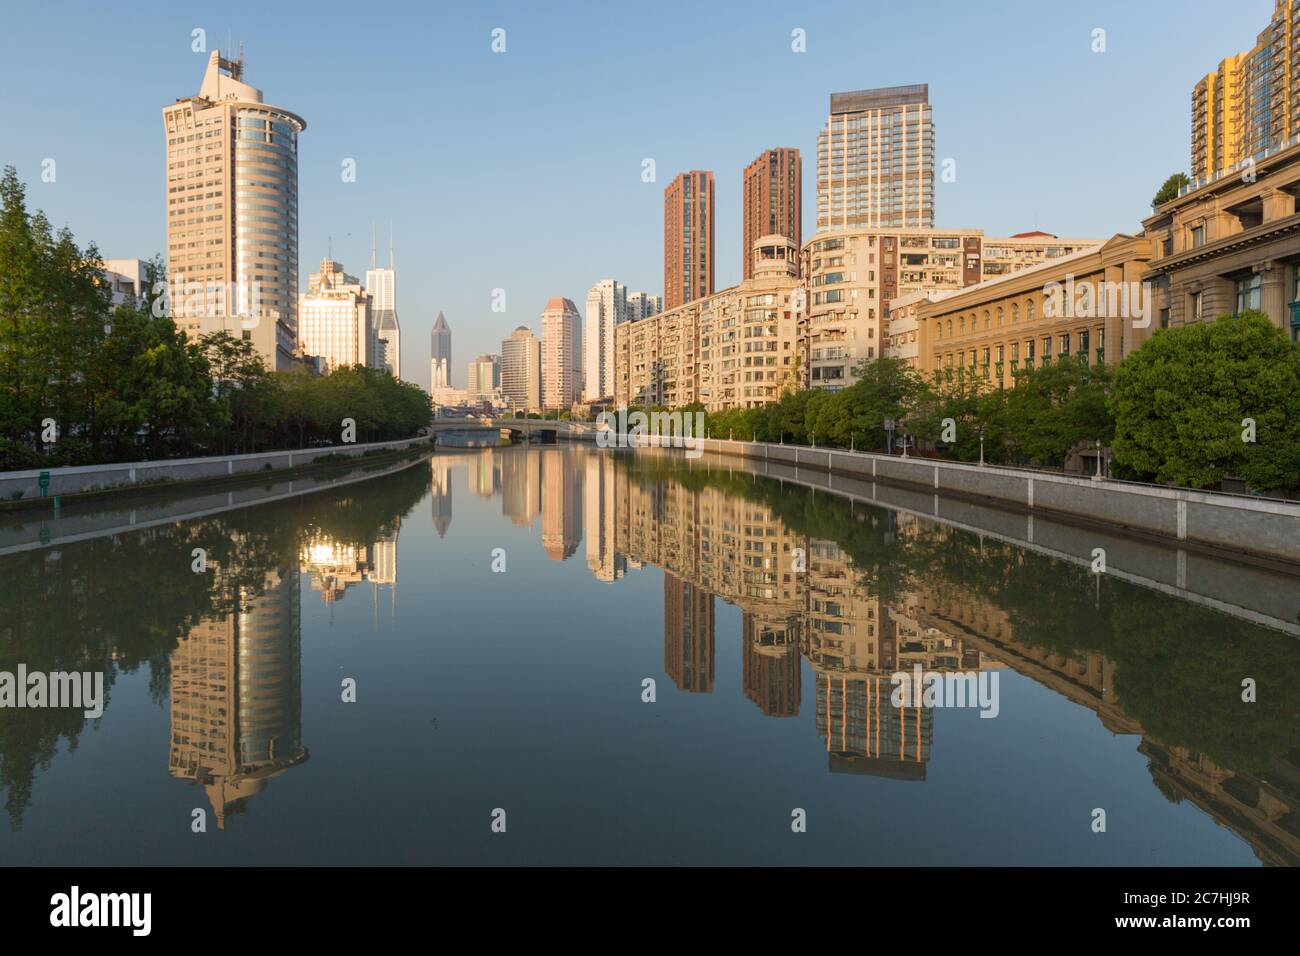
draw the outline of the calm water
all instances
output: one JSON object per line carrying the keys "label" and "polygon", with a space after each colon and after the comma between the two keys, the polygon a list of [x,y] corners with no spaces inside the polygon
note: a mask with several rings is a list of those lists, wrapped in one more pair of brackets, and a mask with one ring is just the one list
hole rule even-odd
{"label": "calm water", "polygon": [[[0,861],[10,864],[623,864],[1288,864],[1300,861],[1296,732],[1300,647],[1294,636],[963,531],[730,469],[560,447],[444,451],[393,474],[182,521],[110,520],[76,542],[43,532],[35,546],[0,554],[0,670],[107,670],[109,700],[99,721],[72,710],[0,710]],[[983,720],[975,708],[891,705],[891,673],[923,669],[997,676],[998,716]],[[1242,678],[1257,680],[1257,703],[1241,702]],[[193,548],[207,549],[208,571],[191,570]],[[494,809],[505,810],[506,833],[490,831]],[[207,833],[191,832],[194,810],[206,812]],[[791,832],[796,808],[806,815],[806,833]],[[342,701],[344,680],[356,681],[355,703]],[[1094,809],[1105,810],[1106,832],[1093,832]]]}

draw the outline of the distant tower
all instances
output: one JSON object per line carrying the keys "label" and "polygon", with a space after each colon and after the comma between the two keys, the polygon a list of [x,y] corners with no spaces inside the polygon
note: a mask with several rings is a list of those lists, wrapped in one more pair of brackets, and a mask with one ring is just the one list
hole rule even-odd
{"label": "distant tower", "polygon": [[431,335],[431,389],[451,388],[450,372],[451,352],[451,331],[442,312],[438,313]]}
{"label": "distant tower", "polygon": [[714,208],[716,203],[713,172],[696,170],[679,174],[664,190],[664,308],[668,310],[712,294],[714,290],[715,275]]}
{"label": "distant tower", "polygon": [[372,298],[373,317],[376,337],[379,343],[379,364],[388,369],[395,378],[401,379],[400,329],[395,303],[395,266],[392,236],[390,225],[390,264],[388,268],[377,268],[376,261],[374,228],[372,224],[372,250],[370,268],[366,274],[366,287]]}
{"label": "distant tower", "polygon": [[527,326],[521,326],[515,329],[510,338],[502,340],[500,370],[503,401],[510,408],[532,411],[541,408],[541,369],[540,342]]}
{"label": "distant tower", "polygon": [[743,234],[742,249],[743,279],[751,278],[753,271],[753,245],[761,236],[781,235],[792,240],[796,248],[801,248],[801,212],[802,164],[798,148],[773,148],[765,151],[745,169],[743,179]]}
{"label": "distant tower", "polygon": [[542,315],[541,353],[542,357],[542,403],[547,409],[567,409],[578,400],[581,388],[582,358],[581,319],[571,299],[556,297],[550,299]]}
{"label": "distant tower", "polygon": [[584,373],[582,385],[583,399],[589,403],[605,397],[612,397],[614,388],[614,327],[628,320],[627,290],[624,284],[613,279],[603,279],[591,288],[587,296],[583,343]]}

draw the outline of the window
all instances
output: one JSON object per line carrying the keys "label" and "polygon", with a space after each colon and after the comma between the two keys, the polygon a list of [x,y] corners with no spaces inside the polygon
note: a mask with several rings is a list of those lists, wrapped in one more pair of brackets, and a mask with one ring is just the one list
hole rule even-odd
{"label": "window", "polygon": [[1248,276],[1240,278],[1236,281],[1236,313],[1239,314],[1248,309],[1259,309],[1260,305],[1261,277],[1257,272]]}
{"label": "window", "polygon": [[1060,341],[1059,356],[1067,356],[1070,352],[1070,333],[1063,333],[1060,337]]}
{"label": "window", "polygon": [[1191,293],[1189,298],[1188,321],[1198,322],[1202,320],[1203,316],[1203,293],[1199,291]]}
{"label": "window", "polygon": [[1201,225],[1192,228],[1190,232],[1192,248],[1201,247],[1205,241],[1205,227]]}

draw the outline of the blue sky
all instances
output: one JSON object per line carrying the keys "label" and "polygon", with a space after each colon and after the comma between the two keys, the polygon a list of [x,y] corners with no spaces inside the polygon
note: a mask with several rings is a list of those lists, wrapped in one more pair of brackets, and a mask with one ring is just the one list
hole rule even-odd
{"label": "blue sky", "polygon": [[[430,327],[441,309],[453,329],[453,382],[463,386],[467,361],[524,323],[536,329],[547,298],[560,294],[581,303],[594,281],[611,275],[635,290],[662,292],[662,189],[681,169],[712,168],[717,178],[718,288],[740,279],[742,168],[767,146],[796,146],[804,153],[805,239],[814,230],[815,142],[832,91],[927,82],[935,109],[937,157],[956,159],[957,181],[936,184],[937,225],[1003,235],[1035,228],[1070,236],[1105,236],[1135,229],[1164,177],[1189,166],[1190,89],[1221,57],[1249,47],[1272,13],[1273,0],[1127,0],[1123,2],[839,2],[521,2],[114,4],[86,3],[21,4],[7,9],[0,79],[10,92],[0,133],[0,162],[14,164],[28,185],[30,203],[109,257],[149,257],[165,248],[163,105],[197,92],[207,55],[191,52],[191,30],[205,28],[209,49],[244,40],[248,81],[309,122],[300,142],[300,265],[303,281],[328,249],[355,275],[368,265],[370,222],[395,229],[404,374],[427,388]],[[57,159],[57,182],[40,182],[41,161]],[[491,30],[506,29],[506,53],[491,53]],[[505,288],[507,313],[491,312],[491,291]],[[658,182],[640,181],[645,157],[656,159]],[[790,51],[794,28],[806,30],[807,53]],[[1092,30],[1106,29],[1107,52],[1092,53]],[[343,159],[357,160],[357,182],[341,181]]]}

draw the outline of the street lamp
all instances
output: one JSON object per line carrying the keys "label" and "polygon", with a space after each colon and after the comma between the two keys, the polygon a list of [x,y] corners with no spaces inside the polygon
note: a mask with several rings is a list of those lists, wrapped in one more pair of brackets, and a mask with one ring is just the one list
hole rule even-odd
{"label": "street lamp", "polygon": [[984,449],[985,431],[982,425],[979,432],[980,450],[979,464],[982,468],[985,464]]}
{"label": "street lamp", "polygon": [[1093,481],[1098,481],[1103,480],[1102,469],[1102,445],[1100,440],[1096,440],[1097,451],[1096,468],[1096,473],[1093,477]]}

